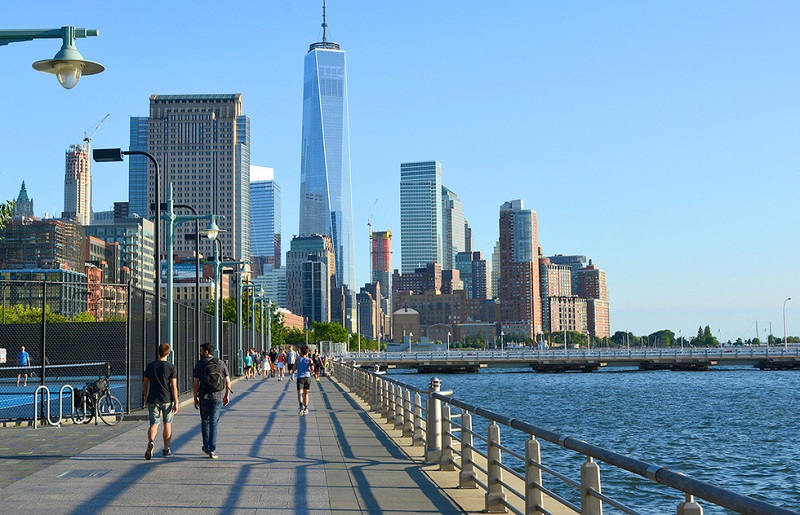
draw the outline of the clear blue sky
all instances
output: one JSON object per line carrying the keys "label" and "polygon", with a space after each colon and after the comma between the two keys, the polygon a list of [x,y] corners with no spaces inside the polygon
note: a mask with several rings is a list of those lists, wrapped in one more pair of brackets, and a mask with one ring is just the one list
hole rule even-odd
{"label": "clear blue sky", "polygon": [[[666,328],[692,335],[705,324],[724,339],[756,336],[755,323],[782,336],[782,304],[786,297],[788,334],[800,334],[800,289],[798,283],[797,199],[800,188],[799,2],[792,1],[616,2],[432,1],[378,2],[328,0],[329,37],[347,51],[358,283],[368,281],[368,220],[377,197],[373,228],[395,232],[394,266],[399,269],[399,163],[435,159],[443,163],[443,183],[460,195],[479,250],[490,256],[497,234],[498,207],[516,197],[538,213],[540,242],[546,254],[584,254],[607,272],[612,329],[644,334]],[[104,64],[107,72],[83,79],[71,92],[30,67],[33,61],[52,57],[59,48],[55,39],[0,46],[4,74],[0,134],[0,200],[15,198],[24,179],[38,215],[62,212],[64,151],[111,112],[92,142],[95,147],[128,146],[129,117],[147,115],[150,94],[241,93],[252,127],[252,164],[273,167],[283,190],[283,230],[286,243],[297,232],[303,59],[309,44],[321,39],[321,1],[185,2],[26,2],[4,12],[1,29],[48,28],[66,25],[100,29],[100,37],[77,40],[84,58]],[[127,197],[127,165],[94,165],[94,210],[104,210]]]}

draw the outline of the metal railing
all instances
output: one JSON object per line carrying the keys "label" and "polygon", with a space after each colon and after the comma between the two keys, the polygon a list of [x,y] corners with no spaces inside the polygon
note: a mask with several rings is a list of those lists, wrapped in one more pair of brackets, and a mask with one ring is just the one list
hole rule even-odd
{"label": "metal railing", "polygon": [[[664,499],[677,495],[683,499],[676,507],[678,515],[703,514],[698,498],[737,513],[775,515],[800,513],[727,490],[658,465],[629,457],[569,436],[565,436],[454,398],[451,392],[441,391],[441,381],[433,378],[427,391],[386,376],[375,366],[371,371],[335,359],[332,364],[333,376],[384,418],[416,445],[424,445],[425,462],[438,464],[440,470],[459,471],[459,488],[485,490],[485,512],[533,514],[578,513],[588,515],[602,514],[605,505],[630,515],[642,513],[618,500],[626,492],[617,492],[614,498],[601,488],[600,461],[616,473],[632,475],[667,487]],[[549,442],[580,458],[579,479],[574,479],[543,462],[541,441]],[[501,427],[513,431],[512,437],[525,439],[523,452],[501,443]],[[484,432],[473,428],[473,417],[485,427]]]}

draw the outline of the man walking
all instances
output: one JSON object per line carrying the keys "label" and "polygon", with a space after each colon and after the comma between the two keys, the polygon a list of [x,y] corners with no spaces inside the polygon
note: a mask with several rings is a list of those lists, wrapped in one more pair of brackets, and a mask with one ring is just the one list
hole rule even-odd
{"label": "man walking", "polygon": [[231,384],[227,368],[223,362],[213,357],[214,351],[214,344],[204,343],[201,347],[200,359],[195,366],[193,375],[194,379],[193,395],[195,409],[199,409],[201,417],[201,427],[203,442],[203,451],[212,459],[217,459],[216,446],[218,423],[222,407],[228,405]]}
{"label": "man walking", "polygon": [[293,382],[296,378],[296,370],[297,354],[294,349],[293,345],[290,345],[286,356],[287,370],[289,374],[289,380]]}
{"label": "man walking", "polygon": [[169,344],[160,344],[158,352],[160,358],[148,364],[143,374],[142,390],[145,403],[148,409],[150,426],[148,430],[148,442],[145,454],[145,459],[150,461],[155,446],[154,442],[157,435],[159,423],[163,417],[163,446],[162,457],[169,457],[173,455],[170,449],[172,431],[171,424],[174,416],[178,411],[177,369],[173,364],[166,361],[171,351]]}
{"label": "man walking", "polygon": [[21,367],[25,367],[18,375],[17,382],[17,386],[19,386],[20,380],[22,375],[24,375],[24,382],[23,386],[27,386],[27,381],[29,373],[27,369],[30,365],[30,355],[26,350],[25,345],[21,346],[21,350],[18,354],[18,365]]}

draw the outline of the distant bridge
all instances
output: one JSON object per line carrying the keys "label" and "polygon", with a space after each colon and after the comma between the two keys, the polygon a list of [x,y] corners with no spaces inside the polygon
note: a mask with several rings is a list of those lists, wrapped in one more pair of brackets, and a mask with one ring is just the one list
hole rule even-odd
{"label": "distant bridge", "polygon": [[618,367],[637,368],[641,370],[705,370],[718,365],[737,365],[750,366],[764,370],[779,370],[800,369],[800,347],[790,346],[787,350],[783,347],[741,347],[695,348],[578,349],[539,350],[526,348],[500,351],[470,350],[421,352],[369,352],[337,354],[338,357],[366,368],[415,368],[420,372],[476,372],[482,367],[528,367],[537,372],[595,371],[602,367]]}

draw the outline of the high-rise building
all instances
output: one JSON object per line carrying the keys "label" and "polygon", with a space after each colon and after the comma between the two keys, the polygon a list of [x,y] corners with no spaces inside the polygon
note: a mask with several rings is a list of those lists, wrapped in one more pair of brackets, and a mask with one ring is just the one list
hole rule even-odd
{"label": "high-rise building", "polygon": [[491,261],[491,274],[490,285],[491,287],[490,298],[498,298],[500,273],[501,271],[500,246],[499,238],[493,249]]}
{"label": "high-rise building", "polygon": [[69,147],[65,154],[64,207],[62,218],[73,220],[80,225],[87,226],[91,224],[91,194],[92,190],[90,168],[90,162],[88,146],[80,144],[74,144]]}
{"label": "high-rise building", "polygon": [[285,307],[287,304],[287,271],[286,267],[279,268],[275,268],[270,265],[265,265],[259,276],[253,279],[253,283],[255,284],[257,289],[260,288],[264,290],[264,296],[280,306]]}
{"label": "high-rise building", "polygon": [[[223,257],[247,261],[250,256],[250,143],[249,118],[242,114],[242,94],[192,94],[186,95],[151,95],[149,117],[131,118],[130,149],[150,152],[160,165],[160,192],[165,197],[170,183],[174,185],[174,203],[189,205],[200,214],[213,214],[225,216],[217,223],[223,231],[219,234]],[[149,216],[149,205],[155,203],[155,169],[145,156],[131,155],[129,161],[129,207],[131,213],[144,217]],[[194,224],[180,224],[175,227],[174,249],[176,253],[194,251],[194,240],[185,237],[195,232]],[[214,255],[213,242],[204,238],[201,242],[200,254]],[[176,209],[181,215],[190,213]]]}
{"label": "high-rise building", "polygon": [[501,205],[499,226],[501,271],[499,281],[499,298],[501,302],[501,318],[502,330],[507,336],[511,335],[534,338],[535,334],[542,330],[540,289],[538,259],[538,225],[535,211],[524,209],[523,200],[514,200]]}
{"label": "high-rise building", "polygon": [[586,266],[587,262],[586,256],[578,255],[567,255],[558,254],[548,257],[550,263],[560,265],[565,265],[569,267],[571,271],[571,286],[573,294],[578,294],[579,287],[578,286],[578,271]]}
{"label": "high-rise building", "polygon": [[335,286],[335,258],[330,238],[326,235],[296,236],[291,241],[286,264],[286,283],[287,305],[289,310],[312,321],[331,322],[331,291]]}
{"label": "high-rise building", "polygon": [[550,297],[572,297],[572,275],[570,267],[566,265],[552,264],[549,258],[540,256],[539,262],[540,278],[540,292],[542,300],[542,325],[543,331],[551,331],[551,325],[550,310],[551,304],[549,300]]}
{"label": "high-rise building", "polygon": [[591,336],[600,338],[610,336],[610,328],[608,294],[606,284],[605,272],[592,263],[590,258],[588,265],[584,268],[578,270],[578,288],[577,292],[579,296],[587,299],[587,308],[589,331]]}
{"label": "high-rise building", "polygon": [[57,269],[68,270],[84,273],[85,263],[83,248],[83,237],[80,227],[72,220],[22,218],[11,220],[0,232],[0,269]]}
{"label": "high-rise building", "polygon": [[153,222],[144,218],[132,217],[130,218],[116,218],[105,221],[98,221],[92,225],[84,228],[86,235],[95,237],[101,240],[119,244],[121,266],[129,269],[129,276],[133,287],[153,293],[155,289],[155,264],[154,255],[155,243]]}
{"label": "high-rise building", "polygon": [[250,177],[250,214],[251,226],[250,231],[251,239],[250,243],[251,265],[253,276],[260,276],[267,264],[276,269],[281,267],[281,187],[274,179],[274,169],[257,166],[251,166]]}
{"label": "high-rise building", "polygon": [[485,299],[489,298],[490,290],[490,280],[487,261],[483,259],[480,251],[473,252],[461,252],[456,255],[455,264],[455,268],[459,270],[464,289],[466,290],[469,298],[474,299]]}
{"label": "high-rise building", "polygon": [[426,266],[430,263],[443,264],[442,232],[443,228],[442,205],[442,165],[436,161],[427,162],[402,163],[400,181],[401,249],[401,270],[403,274],[413,273],[417,268]]}
{"label": "high-rise building", "polygon": [[12,217],[15,218],[21,218],[25,217],[30,218],[34,218],[34,212],[33,199],[28,197],[28,195],[24,181],[23,180],[19,194],[17,198]]}
{"label": "high-rise building", "polygon": [[442,263],[443,269],[451,269],[455,268],[455,257],[458,252],[467,252],[466,230],[468,226],[464,216],[463,207],[462,203],[457,195],[449,189],[443,186],[442,191]]}
{"label": "high-rise building", "polygon": [[351,301],[347,302],[349,323],[354,323],[354,311],[356,287],[353,229],[348,103],[345,53],[338,44],[327,40],[325,13],[323,9],[323,37],[321,42],[311,44],[305,57],[302,131],[300,206],[299,236],[326,235],[330,237],[335,254],[337,286],[344,286]]}
{"label": "high-rise building", "polygon": [[380,284],[380,290],[381,298],[379,302],[380,307],[386,315],[390,315],[392,308],[392,303],[391,299],[392,291],[392,262],[391,258],[392,250],[392,232],[388,231],[376,231],[371,233],[371,282]]}

